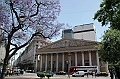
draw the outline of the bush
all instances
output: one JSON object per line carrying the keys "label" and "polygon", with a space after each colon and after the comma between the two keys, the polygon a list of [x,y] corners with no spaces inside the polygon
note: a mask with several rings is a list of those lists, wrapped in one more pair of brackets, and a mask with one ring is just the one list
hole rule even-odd
{"label": "bush", "polygon": [[37,72],[37,76],[40,77],[45,77],[45,73],[43,72]]}
{"label": "bush", "polygon": [[45,76],[47,77],[51,77],[53,75],[49,73],[46,73]]}
{"label": "bush", "polygon": [[49,79],[49,77],[51,77],[54,75],[50,73],[41,72],[37,72],[37,76],[41,78],[46,77],[44,76],[48,77],[48,78]]}

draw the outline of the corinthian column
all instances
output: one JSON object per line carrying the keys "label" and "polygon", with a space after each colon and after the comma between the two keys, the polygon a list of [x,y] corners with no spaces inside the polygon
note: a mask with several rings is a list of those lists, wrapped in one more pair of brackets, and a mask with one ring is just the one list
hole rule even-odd
{"label": "corinthian column", "polygon": [[58,53],[55,55],[57,55],[56,58],[56,72],[58,72]]}
{"label": "corinthian column", "polygon": [[99,64],[99,60],[98,51],[96,51],[96,57],[98,69],[98,73],[100,68]]}
{"label": "corinthian column", "polygon": [[64,72],[64,53],[62,53],[62,69]]}
{"label": "corinthian column", "polygon": [[82,66],[84,66],[84,52],[82,50]]}
{"label": "corinthian column", "polygon": [[40,56],[40,71],[42,71],[42,53]]}
{"label": "corinthian column", "polygon": [[75,52],[75,66],[77,66],[77,52]]}
{"label": "corinthian column", "polygon": [[46,58],[45,67],[45,71],[47,71],[47,55],[46,53]]}
{"label": "corinthian column", "polygon": [[89,65],[92,66],[91,54],[91,51],[89,51]]}
{"label": "corinthian column", "polygon": [[51,54],[51,72],[53,69],[53,54]]}

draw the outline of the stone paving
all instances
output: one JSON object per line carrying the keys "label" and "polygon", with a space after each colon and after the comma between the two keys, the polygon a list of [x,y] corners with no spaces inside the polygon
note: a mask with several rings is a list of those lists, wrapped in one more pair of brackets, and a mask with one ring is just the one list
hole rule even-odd
{"label": "stone paving", "polygon": [[[69,77],[50,77],[50,79],[112,79],[109,77],[95,77],[97,78],[93,77],[94,78],[91,77],[87,77],[89,78],[85,77],[73,77],[67,78]],[[9,76],[11,77],[8,76],[4,78],[7,79],[41,79],[39,77],[35,76]],[[46,77],[42,79],[47,79],[47,77]]]}
{"label": "stone paving", "polygon": [[[55,75],[52,77],[49,78],[51,79],[112,79],[108,76],[106,77],[102,76],[94,78],[96,77],[94,75],[93,78],[92,77],[90,74],[88,78],[86,77],[88,76],[80,77],[72,77],[72,75],[70,75],[70,78],[68,78],[68,75]],[[14,75],[10,76],[6,76],[5,79],[40,79],[40,77],[38,77],[36,73],[25,73],[22,75],[18,75],[20,76]],[[46,77],[42,78],[45,79],[49,79]]]}

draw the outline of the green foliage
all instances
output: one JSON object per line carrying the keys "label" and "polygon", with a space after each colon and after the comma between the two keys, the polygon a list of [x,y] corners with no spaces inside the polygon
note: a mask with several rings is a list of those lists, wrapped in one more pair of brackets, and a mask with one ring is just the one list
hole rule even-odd
{"label": "green foliage", "polygon": [[101,22],[102,26],[109,24],[110,24],[110,26],[111,28],[120,30],[120,26],[119,28],[120,22],[120,0],[103,0],[103,1],[100,5],[100,10],[98,10],[95,14],[93,19],[96,20],[97,18],[98,22]]}
{"label": "green foliage", "polygon": [[99,55],[102,60],[104,61],[108,61],[109,63],[116,64],[120,61],[120,31],[118,30],[117,30],[113,29],[115,30],[111,29],[109,30],[107,30],[104,35],[103,34],[102,40],[98,47],[100,51]]}
{"label": "green foliage", "polygon": [[45,73],[43,72],[37,72],[37,76],[40,77],[45,77]]}
{"label": "green foliage", "polygon": [[48,73],[46,73],[45,76],[48,77],[52,77],[52,74]]}
{"label": "green foliage", "polygon": [[48,77],[48,78],[53,76],[53,74],[48,72],[37,72],[37,76],[40,77],[46,77],[44,76]]}

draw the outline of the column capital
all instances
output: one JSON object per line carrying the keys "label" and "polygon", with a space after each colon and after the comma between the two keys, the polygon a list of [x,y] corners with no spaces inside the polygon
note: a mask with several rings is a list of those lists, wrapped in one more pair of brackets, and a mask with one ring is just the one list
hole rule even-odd
{"label": "column capital", "polygon": [[68,56],[71,56],[73,54],[69,53],[68,52]]}

